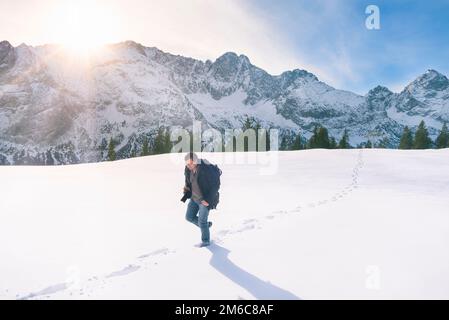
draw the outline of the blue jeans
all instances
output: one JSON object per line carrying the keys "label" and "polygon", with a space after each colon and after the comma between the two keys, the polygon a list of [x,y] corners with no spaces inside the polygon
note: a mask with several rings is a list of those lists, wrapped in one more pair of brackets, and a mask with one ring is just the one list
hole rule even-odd
{"label": "blue jeans", "polygon": [[201,230],[201,239],[203,243],[210,243],[210,235],[208,219],[209,212],[209,208],[200,203],[190,198],[187,209],[186,216],[186,220],[198,226]]}

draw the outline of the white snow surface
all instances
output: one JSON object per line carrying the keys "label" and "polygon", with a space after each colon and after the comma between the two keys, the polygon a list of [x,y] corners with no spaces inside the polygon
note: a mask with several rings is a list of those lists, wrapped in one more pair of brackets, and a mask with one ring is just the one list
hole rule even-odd
{"label": "white snow surface", "polygon": [[[372,149],[354,150],[310,150],[259,154],[278,164],[272,174],[260,174],[262,165],[224,161],[223,154],[201,154],[207,159],[220,165],[223,171],[219,209],[210,212],[212,244],[209,248],[196,248],[200,234],[198,229],[184,219],[186,204],[180,202],[183,179],[182,155],[159,155],[106,163],[48,167],[1,166],[0,203],[0,299],[343,299],[449,299],[449,150],[404,151]],[[253,152],[239,157],[256,157]]]}

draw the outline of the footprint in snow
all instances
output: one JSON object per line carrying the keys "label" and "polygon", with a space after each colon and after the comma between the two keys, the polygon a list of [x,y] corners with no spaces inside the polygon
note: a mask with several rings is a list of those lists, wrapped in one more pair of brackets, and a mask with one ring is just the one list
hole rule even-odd
{"label": "footprint in snow", "polygon": [[164,248],[153,251],[147,254],[142,255],[137,258],[140,259],[145,259],[152,256],[163,254],[165,255],[169,253],[169,249],[165,248]]}
{"label": "footprint in snow", "polygon": [[[67,283],[61,283],[51,286],[50,286],[42,290],[37,292],[31,293],[21,298],[18,299],[20,300],[27,300],[33,298],[37,298],[62,291],[66,290],[69,287]],[[19,295],[15,296],[19,298]]]}
{"label": "footprint in snow", "polygon": [[127,275],[131,273],[135,272],[141,268],[140,266],[134,265],[130,265],[118,271],[113,272],[106,276],[106,278],[110,278],[115,277]]}

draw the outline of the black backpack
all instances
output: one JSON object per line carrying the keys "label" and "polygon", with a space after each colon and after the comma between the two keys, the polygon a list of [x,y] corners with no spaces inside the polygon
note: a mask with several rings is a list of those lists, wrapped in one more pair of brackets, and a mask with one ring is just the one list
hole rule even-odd
{"label": "black backpack", "polygon": [[221,184],[220,177],[222,174],[222,170],[215,164],[209,164],[208,166],[212,177],[211,182],[212,180],[213,185],[217,187],[217,191],[219,189]]}
{"label": "black backpack", "polygon": [[221,184],[220,177],[222,174],[222,170],[215,164],[208,164],[207,167],[208,167],[209,175],[209,181],[211,185],[211,187],[216,187],[217,191],[211,207],[212,209],[216,209],[220,200],[220,194],[218,191],[220,187]]}

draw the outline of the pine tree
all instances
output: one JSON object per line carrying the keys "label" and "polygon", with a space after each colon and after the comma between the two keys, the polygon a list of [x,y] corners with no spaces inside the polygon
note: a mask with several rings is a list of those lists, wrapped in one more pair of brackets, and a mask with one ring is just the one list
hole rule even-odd
{"label": "pine tree", "polygon": [[247,115],[246,115],[244,120],[241,122],[242,126],[242,130],[244,131],[248,129],[253,129],[256,121],[255,121],[254,117],[250,117]]}
{"label": "pine tree", "polygon": [[149,148],[149,144],[148,139],[145,135],[143,142],[141,156],[146,156],[150,154]]}
{"label": "pine tree", "polygon": [[413,138],[412,133],[408,127],[409,126],[405,126],[400,141],[399,149],[412,149],[413,147]]}
{"label": "pine tree", "polygon": [[153,154],[162,154],[164,150],[164,130],[163,128],[159,128],[155,138],[154,137],[154,141]]}
{"label": "pine tree", "polygon": [[[261,123],[253,117],[246,115],[244,120],[241,123],[241,128],[243,132],[243,134],[246,130],[251,129],[255,131],[255,140],[256,146],[255,151],[259,151],[259,139],[261,134],[259,131],[261,128]],[[270,142],[269,137],[268,130],[267,130],[265,139],[266,143],[265,148],[267,152],[270,148]],[[244,151],[248,151],[249,149],[248,142],[249,142],[247,138],[245,138],[244,143]],[[260,150],[260,151],[264,151],[265,150]]]}
{"label": "pine tree", "polygon": [[113,139],[111,137],[110,139],[108,149],[108,159],[109,161],[113,161],[116,160],[115,143]]}
{"label": "pine tree", "polygon": [[312,149],[314,148],[318,148],[318,135],[319,127],[320,126],[316,125],[313,130],[313,133],[308,142],[308,148]]}
{"label": "pine tree", "polygon": [[164,135],[163,148],[164,153],[170,153],[172,148],[172,143],[170,137],[170,132],[168,128],[165,131]]}
{"label": "pine tree", "polygon": [[365,148],[373,148],[373,144],[372,144],[371,140],[368,140],[365,145]]}
{"label": "pine tree", "polygon": [[301,136],[299,133],[297,134],[292,146],[291,145],[291,150],[299,150],[303,149],[303,145]]}
{"label": "pine tree", "polygon": [[108,149],[108,141],[103,137],[98,147],[98,149],[100,153],[101,159],[104,159],[106,153]]}
{"label": "pine tree", "polygon": [[316,142],[317,148],[328,148],[330,147],[330,143],[328,131],[325,127],[320,127],[318,131],[317,138]]}
{"label": "pine tree", "polygon": [[286,136],[283,136],[281,140],[280,147],[279,145],[279,150],[283,151],[284,150],[289,150],[288,140],[287,140]]}
{"label": "pine tree", "polygon": [[162,128],[159,128],[158,132],[155,138],[154,139],[154,143],[153,154],[162,154],[171,152],[172,147],[172,143],[170,139],[170,132],[168,129],[164,128],[160,127]]}
{"label": "pine tree", "polygon": [[436,140],[436,146],[438,149],[447,148],[449,147],[449,134],[448,130],[447,125],[448,124],[444,123],[440,133]]}
{"label": "pine tree", "polygon": [[350,147],[349,141],[349,137],[347,129],[345,129],[342,137],[340,141],[339,140],[338,148],[343,149],[349,149]]}
{"label": "pine tree", "polygon": [[413,143],[414,149],[427,149],[431,147],[432,142],[430,138],[429,139],[428,131],[427,129],[424,121],[421,121],[415,134],[414,145]]}

